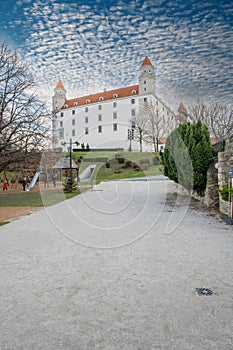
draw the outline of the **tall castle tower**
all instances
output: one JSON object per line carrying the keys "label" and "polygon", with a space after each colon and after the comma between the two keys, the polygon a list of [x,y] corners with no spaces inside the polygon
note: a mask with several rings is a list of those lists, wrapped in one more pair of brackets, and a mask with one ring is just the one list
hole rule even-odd
{"label": "tall castle tower", "polygon": [[155,95],[156,91],[156,87],[155,86],[156,82],[154,68],[150,61],[148,57],[146,57],[143,62],[140,68],[139,83],[139,94],[154,93]]}
{"label": "tall castle tower", "polygon": [[54,90],[54,96],[52,98],[52,107],[53,111],[56,111],[62,108],[65,103],[66,99],[66,91],[61,80],[60,79],[57,85]]}

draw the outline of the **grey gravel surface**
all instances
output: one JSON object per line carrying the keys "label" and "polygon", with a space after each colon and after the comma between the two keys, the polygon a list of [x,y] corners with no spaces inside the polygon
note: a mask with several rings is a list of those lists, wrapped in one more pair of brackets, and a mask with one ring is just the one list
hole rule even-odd
{"label": "grey gravel surface", "polygon": [[[55,350],[79,349],[84,350],[148,350],[152,349],[183,350],[233,350],[233,227],[211,216],[199,203],[191,201],[183,192],[177,194],[178,188],[171,182],[160,179],[148,181],[120,181],[103,183],[77,197],[20,219],[0,228],[0,291],[1,295],[0,312],[0,350],[32,349]],[[196,292],[196,288],[209,288],[214,294],[201,296]]]}

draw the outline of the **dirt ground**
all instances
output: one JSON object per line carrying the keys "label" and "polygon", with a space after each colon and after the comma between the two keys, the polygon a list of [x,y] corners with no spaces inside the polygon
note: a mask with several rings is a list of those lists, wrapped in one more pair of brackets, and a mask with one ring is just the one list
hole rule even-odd
{"label": "dirt ground", "polygon": [[0,207],[0,222],[10,222],[15,220],[23,216],[30,214],[35,211],[41,209],[41,207]]}
{"label": "dirt ground", "polygon": [[[43,208],[39,207],[30,207],[32,206],[27,207],[23,206],[25,207],[0,207],[0,222],[10,222],[15,220],[23,216],[30,214],[35,211]],[[1,195],[18,193],[22,192],[22,186],[18,184],[19,185],[10,186],[7,191],[1,191]],[[37,184],[32,190],[31,188],[31,192],[36,192],[40,191],[39,187]],[[43,190],[52,189],[52,185],[51,184],[49,188],[46,188]]]}

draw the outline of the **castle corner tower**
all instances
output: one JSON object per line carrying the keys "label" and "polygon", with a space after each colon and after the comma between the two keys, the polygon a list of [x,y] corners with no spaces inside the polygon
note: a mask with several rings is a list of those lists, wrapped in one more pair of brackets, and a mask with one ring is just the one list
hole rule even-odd
{"label": "castle corner tower", "polygon": [[156,88],[155,86],[156,82],[154,68],[150,61],[148,57],[146,57],[143,62],[140,68],[139,83],[139,94],[153,93],[154,95],[156,92]]}
{"label": "castle corner tower", "polygon": [[63,84],[61,80],[60,79],[54,90],[54,95],[52,99],[52,107],[53,111],[56,111],[62,108],[65,103],[66,99],[66,91]]}

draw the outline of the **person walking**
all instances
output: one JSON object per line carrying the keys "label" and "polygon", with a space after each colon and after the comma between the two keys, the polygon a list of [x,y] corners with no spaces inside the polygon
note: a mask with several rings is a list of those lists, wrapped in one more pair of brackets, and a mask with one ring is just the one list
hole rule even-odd
{"label": "person walking", "polygon": [[52,182],[55,189],[56,186],[56,176],[57,175],[53,174],[52,178]]}
{"label": "person walking", "polygon": [[25,177],[22,182],[23,192],[24,190],[25,192],[26,188],[27,181]]}
{"label": "person walking", "polygon": [[8,189],[8,184],[7,180],[4,180],[3,187],[3,191],[7,191]]}

